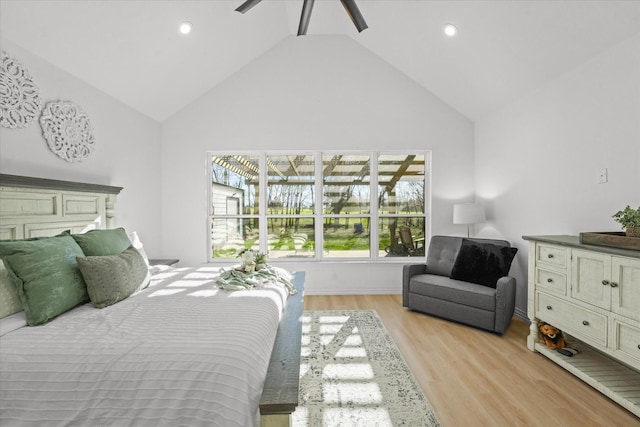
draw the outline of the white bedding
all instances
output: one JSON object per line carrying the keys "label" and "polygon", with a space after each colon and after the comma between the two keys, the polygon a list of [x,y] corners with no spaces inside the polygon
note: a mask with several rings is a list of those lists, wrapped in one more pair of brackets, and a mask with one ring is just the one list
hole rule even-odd
{"label": "white bedding", "polygon": [[99,309],[87,304],[64,314],[43,326],[22,328],[0,337],[0,423],[3,427],[23,425],[36,426],[254,426],[259,425],[259,401],[279,320],[287,297],[287,291],[281,285],[267,285],[255,290],[228,292],[215,287],[217,268],[171,269],[154,274],[149,288],[110,307]]}

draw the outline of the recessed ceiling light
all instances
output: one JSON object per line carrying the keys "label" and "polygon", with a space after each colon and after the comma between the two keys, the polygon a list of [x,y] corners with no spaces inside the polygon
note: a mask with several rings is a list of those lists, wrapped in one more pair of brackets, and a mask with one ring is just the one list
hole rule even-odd
{"label": "recessed ceiling light", "polygon": [[190,33],[192,29],[192,25],[190,22],[186,21],[184,22],[182,22],[179,27],[179,30],[181,34],[188,34]]}
{"label": "recessed ceiling light", "polygon": [[455,25],[451,24],[446,24],[444,27],[444,33],[449,37],[454,37],[457,33],[457,28]]}

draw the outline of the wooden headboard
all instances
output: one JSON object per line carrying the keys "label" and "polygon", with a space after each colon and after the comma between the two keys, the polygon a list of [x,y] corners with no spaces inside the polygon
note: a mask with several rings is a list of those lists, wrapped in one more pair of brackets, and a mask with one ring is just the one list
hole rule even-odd
{"label": "wooden headboard", "polygon": [[66,230],[76,233],[81,233],[90,229],[115,227],[115,208],[116,197],[123,188],[118,187],[4,174],[0,174],[0,239],[19,239],[54,235]]}

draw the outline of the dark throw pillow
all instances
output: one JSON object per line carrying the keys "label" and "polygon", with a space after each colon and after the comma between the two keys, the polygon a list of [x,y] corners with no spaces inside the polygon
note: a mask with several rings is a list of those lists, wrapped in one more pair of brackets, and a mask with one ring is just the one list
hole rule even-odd
{"label": "dark throw pillow", "polygon": [[148,268],[143,258],[135,248],[132,246],[117,255],[77,257],[77,263],[86,284],[90,300],[95,307],[102,308],[112,305],[128,297],[138,291],[148,286],[150,279]]}
{"label": "dark throw pillow", "polygon": [[482,285],[495,288],[499,278],[508,275],[513,258],[517,252],[517,248],[487,243],[481,243],[467,239],[463,239],[461,246],[453,266],[450,278]]}

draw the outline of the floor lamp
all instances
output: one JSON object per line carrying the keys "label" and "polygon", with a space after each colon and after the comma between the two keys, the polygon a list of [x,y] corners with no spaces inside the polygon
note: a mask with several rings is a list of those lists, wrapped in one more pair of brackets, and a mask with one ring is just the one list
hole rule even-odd
{"label": "floor lamp", "polygon": [[453,215],[453,224],[467,224],[467,232],[469,238],[470,236],[470,225],[473,224],[483,222],[486,220],[484,209],[482,205],[471,203],[466,203],[462,204],[454,204]]}

